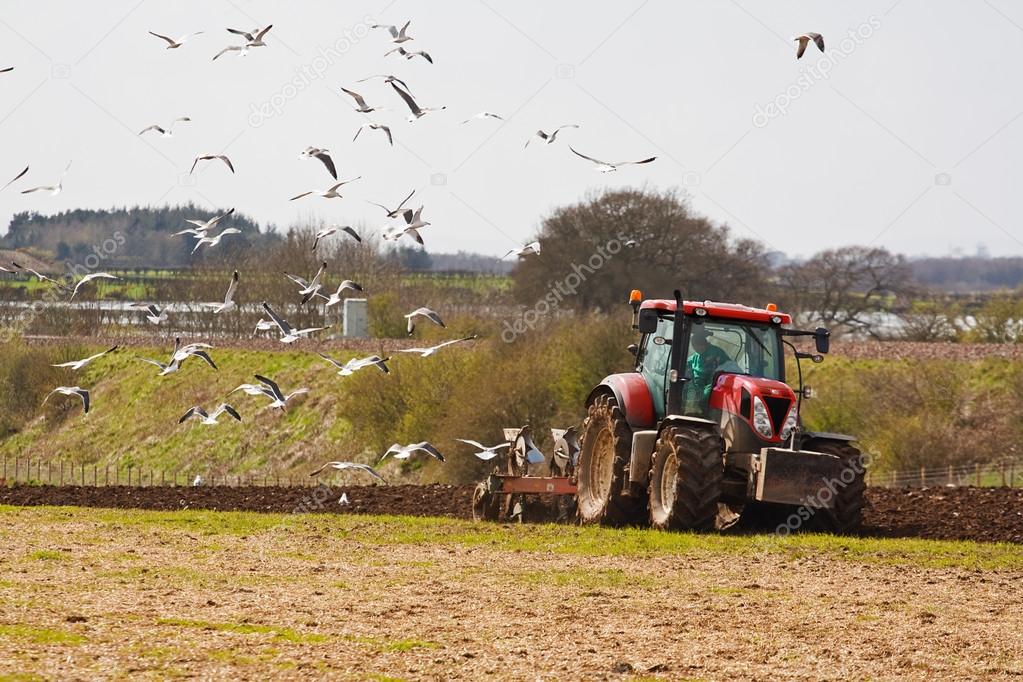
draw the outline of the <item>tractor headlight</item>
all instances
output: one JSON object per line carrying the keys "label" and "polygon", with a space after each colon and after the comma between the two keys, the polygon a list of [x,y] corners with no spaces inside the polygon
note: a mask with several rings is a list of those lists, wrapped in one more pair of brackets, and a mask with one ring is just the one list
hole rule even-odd
{"label": "tractor headlight", "polygon": [[753,412],[752,420],[754,428],[759,434],[765,438],[771,438],[773,435],[773,430],[767,408],[759,396],[754,396],[753,401]]}
{"label": "tractor headlight", "polygon": [[797,423],[797,416],[795,404],[790,409],[787,416],[781,431],[780,436],[782,440],[787,439],[791,434]]}

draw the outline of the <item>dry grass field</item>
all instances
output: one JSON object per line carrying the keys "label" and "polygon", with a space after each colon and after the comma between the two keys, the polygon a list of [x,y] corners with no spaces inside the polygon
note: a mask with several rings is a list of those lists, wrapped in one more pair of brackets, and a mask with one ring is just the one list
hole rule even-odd
{"label": "dry grass field", "polygon": [[158,679],[188,677],[251,680],[321,677],[335,679],[794,679],[1015,677],[1023,673],[1023,549],[1019,545],[817,536],[709,536],[562,526],[479,525],[456,519],[190,511],[163,512],[42,507],[0,507],[0,651],[0,679]]}

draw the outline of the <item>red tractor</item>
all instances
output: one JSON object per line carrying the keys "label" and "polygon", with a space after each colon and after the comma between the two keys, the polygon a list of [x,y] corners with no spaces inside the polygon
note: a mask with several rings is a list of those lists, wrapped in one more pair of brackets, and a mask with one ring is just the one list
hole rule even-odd
{"label": "red tractor", "polygon": [[[635,370],[605,377],[586,400],[587,417],[579,430],[555,431],[556,448],[550,460],[537,450],[528,427],[507,434],[513,443],[503,472],[497,472],[478,485],[472,506],[475,518],[521,515],[526,494],[559,495],[562,515],[572,507],[580,523],[635,525],[648,523],[656,528],[686,530],[723,530],[744,517],[754,523],[772,518],[789,531],[804,527],[840,533],[855,533],[861,522],[865,488],[863,459],[848,435],[803,431],[799,415],[802,400],[811,393],[803,384],[800,360],[822,361],[829,348],[829,332],[821,327],[811,332],[789,328],[791,317],[772,306],[762,309],[727,303],[683,301],[677,290],[674,300],[646,300],[636,291],[629,297],[640,342],[629,347],[636,360]],[[798,391],[786,384],[785,346],[792,349],[798,374]],[[817,353],[800,352],[787,338],[813,336]],[[540,464],[549,476],[529,475]]]}

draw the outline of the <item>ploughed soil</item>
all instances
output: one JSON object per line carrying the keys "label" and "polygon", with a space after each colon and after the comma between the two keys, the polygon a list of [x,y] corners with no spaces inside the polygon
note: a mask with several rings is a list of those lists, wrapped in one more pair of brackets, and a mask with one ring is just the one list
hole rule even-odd
{"label": "ploughed soil", "polygon": [[[471,516],[472,486],[424,485],[322,487],[131,487],[31,486],[0,487],[0,504],[20,506],[59,505],[160,510],[203,509],[224,511],[356,513],[467,518]],[[930,539],[992,541],[1023,543],[1023,489],[958,487],[954,488],[869,488],[867,492],[868,505],[865,512],[863,535],[877,537],[916,537]],[[348,505],[338,504],[343,492],[347,496]]]}

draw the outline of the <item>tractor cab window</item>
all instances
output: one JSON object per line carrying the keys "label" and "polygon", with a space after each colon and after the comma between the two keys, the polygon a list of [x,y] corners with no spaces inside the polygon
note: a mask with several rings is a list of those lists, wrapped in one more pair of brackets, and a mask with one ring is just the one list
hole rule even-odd
{"label": "tractor cab window", "polygon": [[783,357],[777,331],[770,326],[740,321],[708,320],[693,318],[686,367],[686,381],[683,397],[683,414],[701,416],[706,415],[709,407],[709,400],[715,377],[720,372],[740,374],[782,380]]}
{"label": "tractor cab window", "polygon": [[660,317],[656,332],[646,335],[638,359],[638,368],[645,379],[653,399],[655,414],[663,415],[665,411],[666,385],[669,368],[670,354],[674,320],[670,317]]}

